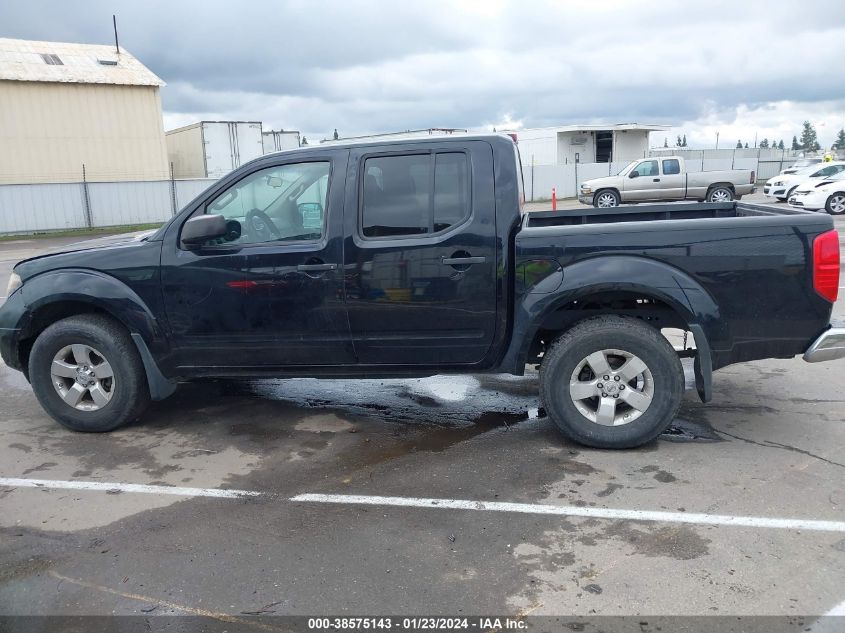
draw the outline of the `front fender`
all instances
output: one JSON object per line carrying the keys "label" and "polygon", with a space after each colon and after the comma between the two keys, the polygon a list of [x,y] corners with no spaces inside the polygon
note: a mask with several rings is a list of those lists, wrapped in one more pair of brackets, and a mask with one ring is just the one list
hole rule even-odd
{"label": "front fender", "polygon": [[27,311],[23,318],[28,320],[20,324],[23,337],[28,334],[27,328],[32,325],[32,317],[41,309],[49,305],[65,302],[88,304],[109,314],[128,328],[132,332],[140,334],[151,348],[163,351],[166,346],[166,337],[160,324],[141,297],[131,288],[118,279],[100,272],[86,269],[64,269],[43,273],[28,279],[20,289]]}
{"label": "front fender", "polygon": [[[544,294],[530,293],[516,297],[512,340],[502,362],[503,370],[518,372],[525,364],[531,344],[545,318],[563,305],[596,293],[611,291],[628,291],[659,300],[672,307],[689,326],[695,325],[694,332],[698,349],[702,351],[730,347],[730,332],[721,318],[719,308],[708,292],[694,279],[682,271],[657,260],[634,256],[600,256],[579,261],[564,267],[562,281],[553,292]],[[710,363],[701,363],[706,368]]]}

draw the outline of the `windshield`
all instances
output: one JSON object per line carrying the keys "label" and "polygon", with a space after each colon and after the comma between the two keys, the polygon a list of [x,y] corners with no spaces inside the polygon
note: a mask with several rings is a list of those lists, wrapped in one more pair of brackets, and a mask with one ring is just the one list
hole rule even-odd
{"label": "windshield", "polygon": [[636,160],[631,162],[622,169],[615,175],[619,176],[627,174],[628,171],[633,168],[634,165],[638,164],[639,160]]}

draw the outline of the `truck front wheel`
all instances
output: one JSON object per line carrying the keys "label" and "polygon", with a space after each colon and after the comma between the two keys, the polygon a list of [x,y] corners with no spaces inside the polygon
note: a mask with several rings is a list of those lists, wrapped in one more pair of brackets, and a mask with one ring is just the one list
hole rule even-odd
{"label": "truck front wheel", "polygon": [[612,190],[602,190],[595,194],[594,199],[593,206],[597,208],[610,208],[619,206],[620,202],[619,194]]}
{"label": "truck front wheel", "polygon": [[636,447],[654,439],[669,426],[679,408],[685,385],[684,371],[675,350],[659,332],[633,318],[607,315],[579,322],[556,340],[545,355],[540,370],[541,399],[549,416],[563,434],[578,443],[593,447],[618,449]]}
{"label": "truck front wheel", "polygon": [[85,314],[62,319],[45,329],[36,340],[29,356],[29,373],[34,393],[45,411],[62,425],[74,431],[91,432],[105,432],[113,430],[139,417],[149,402],[149,391],[141,359],[129,335],[121,325],[107,317],[95,314]]}

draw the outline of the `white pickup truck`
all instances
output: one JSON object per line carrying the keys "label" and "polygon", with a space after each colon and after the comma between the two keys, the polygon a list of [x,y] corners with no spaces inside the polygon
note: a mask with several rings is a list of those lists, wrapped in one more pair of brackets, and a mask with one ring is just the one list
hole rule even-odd
{"label": "white pickup truck", "polygon": [[712,202],[727,202],[755,192],[755,172],[751,170],[729,170],[698,172],[688,172],[683,158],[675,155],[635,160],[616,175],[588,180],[581,184],[578,199],[582,203],[599,207],[616,207],[621,203],[655,201],[682,200],[687,199]]}

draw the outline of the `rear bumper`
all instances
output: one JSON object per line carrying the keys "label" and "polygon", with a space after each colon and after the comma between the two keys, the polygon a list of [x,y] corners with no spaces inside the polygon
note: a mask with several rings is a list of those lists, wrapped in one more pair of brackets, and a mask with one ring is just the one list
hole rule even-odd
{"label": "rear bumper", "polygon": [[808,362],[821,362],[843,358],[845,358],[845,324],[834,324],[819,336],[806,351],[803,356],[803,359]]}

